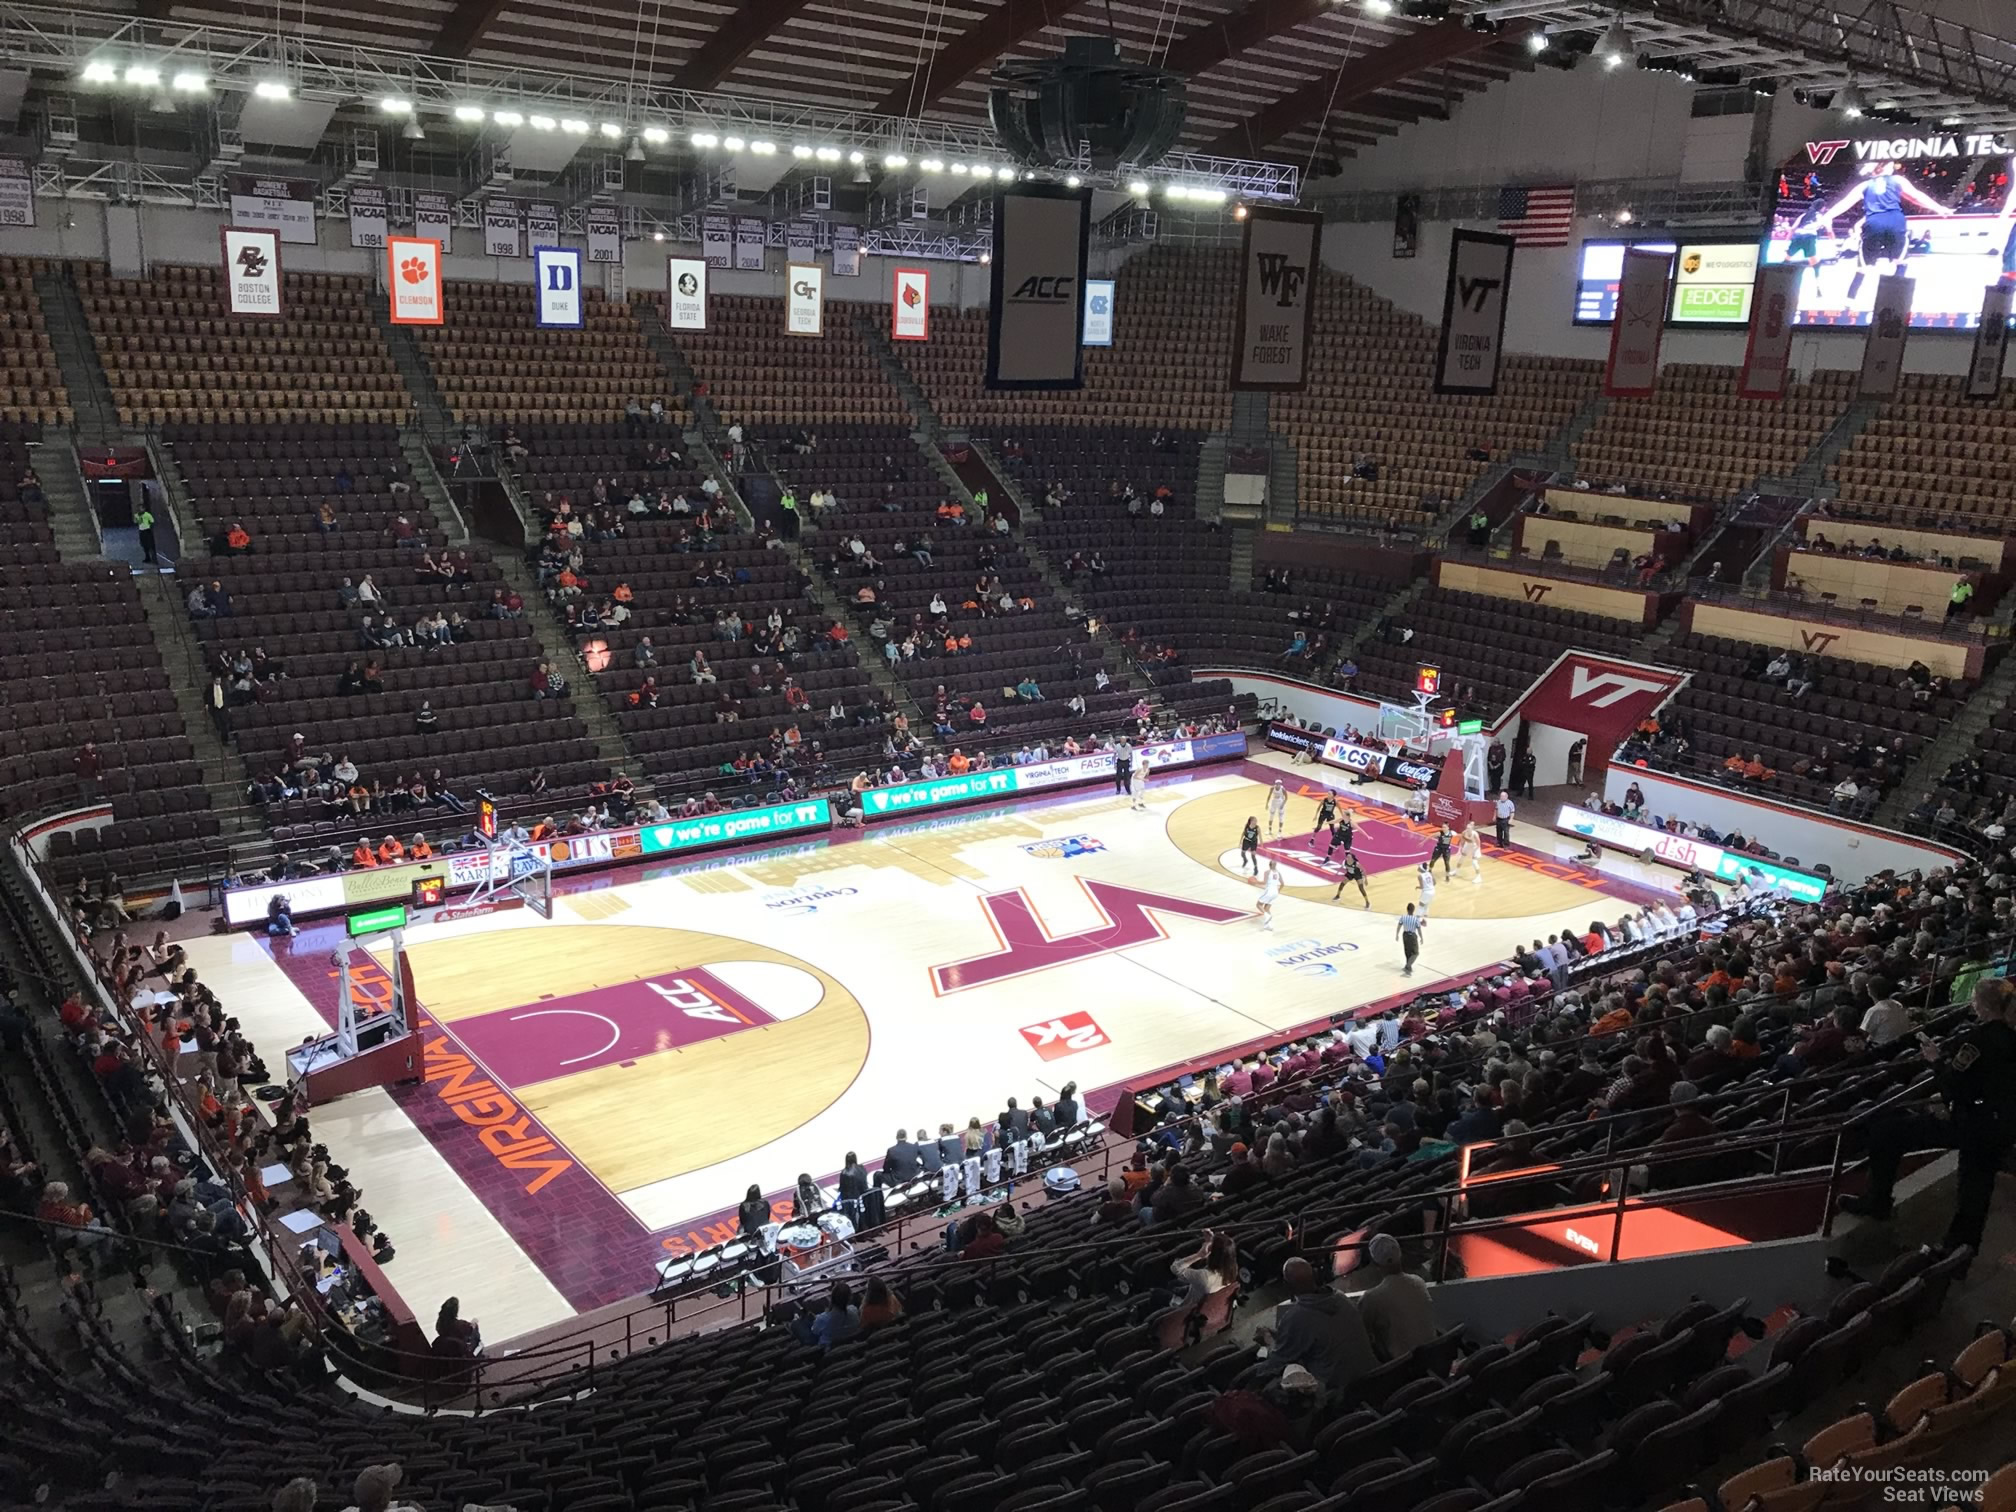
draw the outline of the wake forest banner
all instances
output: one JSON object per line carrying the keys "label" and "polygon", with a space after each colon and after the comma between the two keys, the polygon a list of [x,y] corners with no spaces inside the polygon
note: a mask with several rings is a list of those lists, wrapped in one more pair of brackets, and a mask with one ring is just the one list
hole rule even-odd
{"label": "wake forest banner", "polygon": [[1238,304],[1238,325],[1231,387],[1236,391],[1300,391],[1306,386],[1309,337],[1312,324],[1321,221],[1319,213],[1253,206],[1246,219],[1242,252],[1242,286]]}
{"label": "wake forest banner", "polygon": [[1082,292],[1088,255],[1090,190],[1033,184],[999,192],[995,196],[986,385],[995,389],[1061,390],[1082,388]]}

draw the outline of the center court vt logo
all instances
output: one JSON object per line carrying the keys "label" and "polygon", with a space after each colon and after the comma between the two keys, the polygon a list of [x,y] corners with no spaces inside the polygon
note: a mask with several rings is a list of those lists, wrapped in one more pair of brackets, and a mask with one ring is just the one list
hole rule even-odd
{"label": "center court vt logo", "polygon": [[931,969],[934,992],[946,995],[1166,939],[1168,935],[1158,915],[1172,914],[1219,924],[1250,917],[1249,912],[1167,896],[1085,878],[1077,879],[1104,922],[1089,929],[1066,935],[1051,935],[1023,889],[984,896],[979,903],[1002,945],[994,952]]}

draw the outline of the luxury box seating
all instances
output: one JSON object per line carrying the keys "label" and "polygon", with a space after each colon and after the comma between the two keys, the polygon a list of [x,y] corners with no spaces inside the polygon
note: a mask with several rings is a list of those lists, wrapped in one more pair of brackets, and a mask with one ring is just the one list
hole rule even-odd
{"label": "luxury box seating", "polygon": [[[716,295],[709,301],[709,331],[671,333],[724,423],[806,426],[823,434],[823,427],[864,423],[909,428],[912,419],[893,383],[855,323],[853,307],[829,300],[821,336],[787,335],[783,301],[753,296]],[[652,295],[662,314],[663,294]]]}
{"label": "luxury box seating", "polygon": [[2016,484],[2016,403],[2006,391],[1992,404],[1967,400],[1962,377],[1906,374],[1896,397],[1882,407],[1835,462],[1830,473],[1855,517],[1931,529],[1950,529],[1997,536],[2010,533]]}
{"label": "luxury box seating", "polygon": [[643,404],[670,398],[670,384],[628,304],[612,304],[599,289],[586,289],[581,328],[541,327],[536,323],[535,292],[530,285],[457,281],[449,293],[444,325],[416,327],[422,354],[448,408],[457,420],[490,426],[508,421],[587,425],[619,419],[632,398]]}
{"label": "luxury box seating", "polygon": [[156,265],[145,280],[112,278],[97,264],[74,264],[74,274],[90,328],[124,425],[358,423],[397,424],[406,419],[411,403],[372,313],[379,296],[363,276],[284,273],[282,319],[233,319],[225,313],[218,268]]}
{"label": "luxury box seating", "polygon": [[32,279],[48,265],[40,259],[0,258],[0,426],[10,428],[71,423],[74,417],[59,366],[50,345]]}
{"label": "luxury box seating", "polygon": [[1817,372],[1810,382],[1792,385],[1782,401],[1762,402],[1738,397],[1736,369],[1696,364],[1674,364],[1661,370],[1657,392],[1650,398],[1610,398],[1594,425],[1575,445],[1577,473],[1600,484],[1619,483],[1672,496],[1717,501],[1748,491],[1758,477],[1789,475],[1827,432],[1853,398],[1854,375],[1843,372]]}

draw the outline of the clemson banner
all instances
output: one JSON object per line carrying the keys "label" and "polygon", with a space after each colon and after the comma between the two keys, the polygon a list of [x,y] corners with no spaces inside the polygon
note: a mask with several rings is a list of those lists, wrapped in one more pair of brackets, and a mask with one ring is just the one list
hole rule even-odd
{"label": "clemson banner", "polygon": [[386,240],[388,286],[390,290],[390,321],[395,324],[421,324],[438,325],[443,322],[443,291],[440,242],[431,239],[389,235]]}
{"label": "clemson banner", "polygon": [[929,319],[929,271],[922,269],[900,267],[894,270],[891,336],[893,340],[924,341],[928,339]]}

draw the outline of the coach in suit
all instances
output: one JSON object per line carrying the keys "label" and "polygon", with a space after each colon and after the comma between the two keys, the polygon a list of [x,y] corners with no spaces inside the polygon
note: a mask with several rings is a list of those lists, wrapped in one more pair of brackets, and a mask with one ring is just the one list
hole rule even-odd
{"label": "coach in suit", "polygon": [[907,1130],[899,1129],[893,1142],[885,1152],[881,1173],[885,1184],[893,1185],[913,1181],[923,1169],[919,1147],[909,1139]]}
{"label": "coach in suit", "polygon": [[1013,1143],[1027,1138],[1031,1125],[1029,1111],[1020,1108],[1015,1098],[1011,1096],[1007,1100],[1006,1109],[996,1118],[1001,1143]]}
{"label": "coach in suit", "polygon": [[957,1166],[963,1163],[965,1156],[963,1138],[950,1122],[941,1123],[937,1144],[941,1168],[946,1165]]}
{"label": "coach in suit", "polygon": [[944,1156],[938,1143],[929,1138],[926,1128],[920,1126],[917,1147],[921,1174],[934,1177],[942,1170],[944,1163]]}

